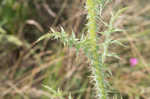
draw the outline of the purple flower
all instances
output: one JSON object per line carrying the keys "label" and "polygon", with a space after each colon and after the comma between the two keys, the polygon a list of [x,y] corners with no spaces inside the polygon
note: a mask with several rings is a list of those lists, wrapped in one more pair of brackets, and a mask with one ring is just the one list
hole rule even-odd
{"label": "purple flower", "polygon": [[130,58],[130,64],[131,66],[135,66],[138,62],[139,61],[135,58]]}

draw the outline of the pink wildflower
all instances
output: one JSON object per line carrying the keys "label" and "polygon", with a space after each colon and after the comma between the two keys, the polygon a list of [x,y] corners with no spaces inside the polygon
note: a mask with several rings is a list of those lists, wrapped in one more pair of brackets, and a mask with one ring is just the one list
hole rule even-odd
{"label": "pink wildflower", "polygon": [[131,66],[135,66],[138,62],[139,61],[135,58],[130,58],[130,64]]}

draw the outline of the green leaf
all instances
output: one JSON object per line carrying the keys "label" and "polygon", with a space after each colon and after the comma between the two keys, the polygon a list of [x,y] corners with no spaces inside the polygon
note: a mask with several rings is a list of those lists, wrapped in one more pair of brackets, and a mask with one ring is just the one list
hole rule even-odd
{"label": "green leaf", "polygon": [[120,59],[120,57],[115,53],[108,53],[107,56],[110,57],[116,57],[114,58]]}
{"label": "green leaf", "polygon": [[112,44],[114,43],[124,47],[126,47],[124,44],[117,40],[115,40],[111,41],[111,45]]}
{"label": "green leaf", "polygon": [[119,16],[129,8],[127,7],[121,9],[114,15],[112,12],[112,16],[110,21],[110,25],[112,25],[116,20],[116,18],[117,20]]}
{"label": "green leaf", "polygon": [[43,40],[51,37],[51,35],[52,34],[48,33],[44,35],[39,38],[36,42],[39,42]]}

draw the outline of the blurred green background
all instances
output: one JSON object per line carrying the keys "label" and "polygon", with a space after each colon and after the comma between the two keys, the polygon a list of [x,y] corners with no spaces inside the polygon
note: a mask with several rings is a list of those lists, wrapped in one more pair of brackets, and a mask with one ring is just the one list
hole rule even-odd
{"label": "blurred green background", "polygon": [[[94,89],[92,83],[89,81],[93,80],[89,77],[91,73],[89,69],[90,65],[87,59],[82,52],[76,55],[74,48],[70,49],[62,45],[59,41],[51,40],[47,39],[39,43],[35,47],[34,43],[37,39],[50,30],[50,27],[56,30],[60,30],[60,26],[64,27],[65,31],[68,33],[75,32],[78,37],[85,32],[86,16],[87,11],[84,8],[85,4],[85,0],[0,0],[0,99],[68,99],[70,93],[73,99],[95,99]],[[113,90],[109,92],[110,98],[113,96],[117,99],[121,99],[121,95],[125,99],[150,99],[150,30],[150,0],[112,0],[105,8],[103,13],[103,17],[106,22],[110,19],[110,15],[112,11],[116,11],[121,8],[128,7],[128,10],[120,16],[120,18],[115,22],[115,26],[125,30],[125,32],[121,33],[117,33],[113,34],[113,38],[121,41],[127,47],[117,46],[111,46],[111,50],[115,52],[120,56],[120,60],[112,58],[107,59],[107,67],[111,69],[113,75],[107,79],[109,81]],[[138,60],[138,64],[134,67],[130,65],[129,60],[131,58],[135,58]],[[48,85],[51,89],[49,90],[41,85]],[[101,31],[105,27],[100,24],[100,25]]]}

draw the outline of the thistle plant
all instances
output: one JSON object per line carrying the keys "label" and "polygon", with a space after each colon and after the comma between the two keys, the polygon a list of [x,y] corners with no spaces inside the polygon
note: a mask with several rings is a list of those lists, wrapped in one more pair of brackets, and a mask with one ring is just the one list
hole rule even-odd
{"label": "thistle plant", "polygon": [[[96,91],[96,95],[98,99],[108,99],[108,90],[109,90],[106,79],[107,76],[105,72],[106,72],[105,61],[109,56],[113,56],[118,58],[118,56],[116,54],[112,53],[109,52],[109,46],[114,43],[121,45],[123,44],[116,40],[114,40],[112,39],[111,34],[115,32],[119,32],[123,30],[114,27],[113,25],[116,20],[119,16],[126,8],[119,10],[116,14],[112,14],[112,16],[108,24],[102,20],[102,11],[104,7],[104,5],[110,0],[87,0],[86,3],[86,7],[85,7],[88,13],[87,14],[87,20],[88,18],[87,26],[88,30],[87,31],[87,35],[81,34],[83,35],[79,38],[76,37],[74,32],[71,33],[73,34],[69,36],[69,34],[65,32],[65,31],[61,26],[61,30],[62,31],[58,32],[52,29],[51,30],[52,33],[49,33],[39,38],[37,41],[38,42],[46,38],[51,38],[57,40],[59,39],[64,45],[70,47],[74,47],[76,48],[76,52],[79,53],[79,50],[82,49],[85,54],[88,58],[90,62],[91,66],[92,75],[91,76],[93,80],[93,84]],[[99,20],[108,28],[104,31],[99,31],[99,26],[97,25]],[[98,42],[101,38],[97,36],[97,33],[99,33],[105,37],[105,39],[100,45]],[[101,49],[103,49],[100,54],[99,52],[101,47]]]}

